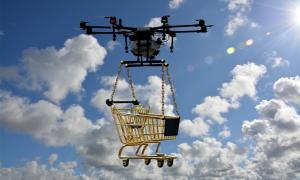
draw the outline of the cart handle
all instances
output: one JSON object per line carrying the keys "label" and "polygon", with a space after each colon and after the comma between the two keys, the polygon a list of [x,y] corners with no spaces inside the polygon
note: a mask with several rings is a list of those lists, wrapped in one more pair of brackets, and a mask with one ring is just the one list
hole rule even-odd
{"label": "cart handle", "polygon": [[139,101],[138,100],[128,101],[116,101],[108,99],[107,98],[106,103],[108,106],[111,106],[115,103],[132,103],[134,105],[139,105]]}

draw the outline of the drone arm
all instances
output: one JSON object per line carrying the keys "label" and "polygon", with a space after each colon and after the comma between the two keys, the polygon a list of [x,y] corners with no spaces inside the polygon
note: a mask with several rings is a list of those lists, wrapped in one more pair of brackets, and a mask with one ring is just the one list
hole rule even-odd
{"label": "drone arm", "polygon": [[169,25],[168,28],[175,28],[188,27],[198,27],[201,25],[197,24],[190,24],[186,25]]}
{"label": "drone arm", "polygon": [[202,29],[200,30],[187,30],[177,31],[173,31],[171,32],[178,33],[198,33],[202,32],[203,33],[207,32],[207,29]]}
{"label": "drone arm", "polygon": [[122,34],[129,33],[124,31],[116,32],[95,32],[91,31],[86,33],[87,34],[113,34],[111,35],[116,34]]}
{"label": "drone arm", "polygon": [[96,28],[109,29],[112,27],[108,26],[86,26],[88,29],[88,27],[91,28]]}

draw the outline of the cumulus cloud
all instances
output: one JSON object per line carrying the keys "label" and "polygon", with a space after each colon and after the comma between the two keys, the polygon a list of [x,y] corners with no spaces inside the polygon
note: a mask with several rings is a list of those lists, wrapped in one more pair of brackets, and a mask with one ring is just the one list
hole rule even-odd
{"label": "cumulus cloud", "polygon": [[[258,118],[251,121],[244,121],[242,127],[243,134],[249,139],[254,140],[255,145],[252,147],[253,155],[246,167],[251,171],[255,173],[258,178],[265,179],[269,178],[274,179],[299,179],[299,170],[300,170],[298,162],[300,155],[299,156],[300,142],[299,134],[300,124],[300,116],[293,105],[286,103],[290,101],[285,100],[285,96],[276,95],[276,99],[263,100],[255,107],[259,114]],[[276,93],[279,88],[275,84],[280,81],[280,79],[274,83],[274,92]],[[287,93],[284,91],[289,91],[288,89],[282,88],[282,93]],[[294,79],[297,77],[291,77],[290,79]],[[296,99],[297,94],[294,94]],[[267,163],[270,166],[266,166]]]}
{"label": "cumulus cloud", "polygon": [[66,40],[63,48],[57,49],[54,47],[49,47],[44,49],[32,48],[25,50],[22,57],[22,63],[20,66],[18,71],[22,72],[20,75],[16,74],[16,70],[10,67],[11,68],[1,67],[7,70],[2,72],[0,76],[0,80],[6,79],[7,81],[9,74],[12,80],[19,79],[19,76],[24,77],[20,83],[29,89],[36,90],[43,90],[46,97],[52,101],[58,103],[67,96],[69,92],[78,93],[83,89],[82,84],[88,73],[96,71],[98,67],[104,63],[104,58],[106,54],[106,50],[98,43],[96,39],[91,36],[83,35],[79,35],[79,36]]}
{"label": "cumulus cloud", "polygon": [[39,100],[38,102],[32,103],[29,99],[11,95],[10,93],[1,91],[0,94],[0,125],[14,130],[23,132],[31,135],[35,138],[40,140],[47,145],[56,146],[60,146],[70,144],[72,145],[77,143],[87,133],[94,127],[91,122],[85,118],[83,108],[78,105],[74,105],[70,107],[65,111],[64,111],[58,106],[50,102],[43,100]]}
{"label": "cumulus cloud", "polygon": [[[239,167],[238,163],[245,163],[246,159],[247,149],[237,147],[234,143],[228,142],[225,146],[220,142],[215,139],[210,137],[205,137],[202,141],[198,140],[195,141],[190,144],[184,143],[178,145],[178,152],[180,153],[179,164],[176,168],[176,171],[180,173],[177,174],[185,175],[185,177],[191,179],[195,178],[206,179],[233,179],[242,178],[246,179],[252,175],[246,174],[245,170]],[[188,163],[188,167],[184,166]]]}
{"label": "cumulus cloud", "polygon": [[231,106],[229,102],[227,102],[227,100],[222,98],[219,96],[206,96],[203,103],[196,105],[197,106],[193,108],[192,112],[203,118],[208,118],[211,120],[220,124],[224,123],[224,122],[226,119],[220,115],[223,113],[229,112],[228,111]]}
{"label": "cumulus cloud", "polygon": [[94,177],[90,177],[84,174],[78,175],[76,175],[75,169],[77,165],[77,163],[73,161],[67,162],[60,162],[59,166],[57,167],[53,167],[49,168],[46,164],[40,164],[39,162],[35,161],[28,161],[24,166],[20,167],[4,168],[0,168],[0,179],[11,180],[21,179],[26,180],[42,179],[49,180],[63,179],[68,180],[89,180],[98,179]]}
{"label": "cumulus cloud", "polygon": [[226,0],[227,4],[227,8],[230,13],[229,20],[225,28],[225,35],[230,36],[234,35],[236,31],[240,28],[245,26],[248,25],[251,27],[257,27],[258,25],[254,22],[250,21],[247,16],[248,12],[252,11],[251,10],[251,6],[253,2],[253,0]]}
{"label": "cumulus cloud", "polygon": [[224,139],[230,137],[231,136],[231,132],[226,125],[225,127],[224,125],[224,129],[220,132],[219,131],[218,136]]}
{"label": "cumulus cloud", "polygon": [[294,76],[296,77],[285,77],[278,79],[275,83],[274,82],[273,89],[277,97],[287,102],[294,103],[298,105],[300,105],[300,77],[298,76]]}
{"label": "cumulus cloud", "polygon": [[116,41],[111,40],[107,42],[107,48],[108,50],[113,51],[116,47],[121,46],[121,43],[117,41]]}
{"label": "cumulus cloud", "polygon": [[58,159],[58,155],[56,154],[51,154],[48,159],[48,163],[51,165],[53,165],[54,162]]}
{"label": "cumulus cloud", "polygon": [[201,136],[203,135],[207,135],[209,130],[209,126],[203,119],[199,118],[195,118],[195,119],[191,121],[192,120],[183,120],[180,124],[180,131],[193,137]]}
{"label": "cumulus cloud", "polygon": [[289,62],[288,60],[283,58],[284,57],[279,56],[277,51],[272,51],[271,53],[267,53],[267,63],[271,64],[271,67],[274,68],[283,67],[287,67],[289,66]]}
{"label": "cumulus cloud", "polygon": [[242,65],[237,65],[231,72],[233,76],[233,79],[228,83],[224,83],[221,88],[220,91],[221,96],[225,98],[229,98],[232,102],[238,101],[241,97],[245,96],[249,96],[250,97],[255,98],[256,94],[256,86],[258,81],[266,72],[266,67],[263,65],[257,65],[254,63],[250,63]]}
{"label": "cumulus cloud", "polygon": [[176,9],[185,1],[183,0],[170,0],[169,3],[169,8],[172,9]]}
{"label": "cumulus cloud", "polygon": [[193,108],[192,112],[198,116],[209,122],[215,123],[222,124],[226,121],[226,118],[221,115],[228,112],[231,109],[237,109],[239,106],[239,101],[241,97],[247,96],[255,98],[256,94],[256,87],[257,83],[260,79],[266,72],[266,68],[262,65],[258,65],[254,63],[246,63],[248,64],[239,65],[235,66],[231,73],[233,76],[231,82],[226,82],[222,84],[222,88],[220,90],[220,96],[209,96],[205,97],[204,101]]}

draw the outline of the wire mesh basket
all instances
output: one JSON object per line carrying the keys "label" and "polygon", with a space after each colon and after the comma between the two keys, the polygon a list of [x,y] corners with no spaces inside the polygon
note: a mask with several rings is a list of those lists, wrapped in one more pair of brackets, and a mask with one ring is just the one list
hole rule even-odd
{"label": "wire mesh basket", "polygon": [[149,143],[158,142],[164,140],[175,140],[178,133],[179,121],[179,116],[166,116],[159,114],[154,114],[149,112],[150,108],[146,108],[141,105],[139,105],[132,108],[118,108],[114,106],[112,108],[112,112],[120,139],[123,144],[130,145],[137,145],[145,143]]}

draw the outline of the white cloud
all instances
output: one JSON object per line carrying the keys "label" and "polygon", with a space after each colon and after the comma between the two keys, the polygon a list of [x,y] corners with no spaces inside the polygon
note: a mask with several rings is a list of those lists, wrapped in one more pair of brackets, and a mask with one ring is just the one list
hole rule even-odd
{"label": "white cloud", "polygon": [[210,122],[214,122],[219,124],[223,124],[226,120],[221,114],[226,113],[231,109],[237,109],[239,106],[239,101],[243,96],[247,96],[255,98],[256,94],[256,87],[257,83],[262,76],[266,73],[266,68],[262,65],[257,65],[254,63],[247,63],[249,64],[236,65],[231,72],[233,76],[232,80],[230,82],[222,84],[222,88],[220,90],[220,96],[209,96],[205,97],[204,101],[193,108],[192,112],[198,114],[196,115]]}
{"label": "white cloud", "polygon": [[[24,51],[22,59],[22,63],[18,70],[24,72],[18,76],[23,76],[21,84],[29,89],[36,90],[45,90],[44,95],[52,101],[58,103],[67,96],[69,92],[78,93],[83,89],[82,84],[88,73],[96,71],[98,67],[104,63],[103,60],[106,54],[106,50],[102,46],[98,44],[97,40],[91,36],[84,35],[80,35],[74,38],[66,40],[63,48],[57,49],[54,47],[50,47],[43,49],[31,48]],[[2,78],[8,80],[7,76],[10,74],[13,81],[18,77],[13,69],[7,69],[6,76],[2,74]]]}
{"label": "white cloud", "polygon": [[187,134],[192,137],[196,137],[200,136],[207,135],[209,130],[209,126],[204,120],[200,118],[196,118],[193,121],[189,120],[183,120],[180,124],[180,131],[186,134]]}
{"label": "white cloud", "polygon": [[244,15],[240,13],[235,14],[237,15],[231,16],[230,15],[229,21],[225,29],[225,34],[229,36],[230,36],[234,35],[238,28],[245,26],[248,22],[249,21],[247,17]]}
{"label": "white cloud", "polygon": [[44,144],[54,146],[60,146],[69,144],[73,145],[79,142],[93,127],[92,123],[84,117],[84,110],[80,106],[76,105],[71,106],[65,112],[58,106],[47,101],[41,100],[35,103],[31,103],[28,99],[15,96],[12,96],[10,93],[1,91],[0,94],[0,125],[10,128],[14,130],[23,132],[31,135],[35,138],[41,140]]}
{"label": "white cloud", "polygon": [[251,4],[254,2],[251,0],[227,0],[228,4],[227,7],[230,12],[244,12],[250,9],[251,9]]}
{"label": "white cloud", "polygon": [[288,67],[289,65],[289,61],[278,55],[277,51],[272,51],[271,53],[267,53],[268,59],[267,58],[267,63],[270,63],[272,68],[283,67]]}
{"label": "white cloud", "polygon": [[276,132],[281,132],[285,131],[287,133],[293,133],[297,132],[300,128],[300,117],[297,113],[296,109],[291,106],[289,106],[282,101],[280,100],[279,100],[272,99],[268,101],[266,100],[261,101],[259,105],[256,106],[257,111],[261,114],[262,117],[268,119]]}
{"label": "white cloud", "polygon": [[107,49],[111,51],[113,51],[117,46],[121,46],[121,43],[117,41],[116,41],[111,40],[107,42]]}
{"label": "white cloud", "polygon": [[151,18],[148,24],[145,25],[145,27],[153,27],[162,26],[161,19],[161,17],[153,17],[155,18]]}
{"label": "white cloud", "polygon": [[27,162],[24,166],[20,167],[8,168],[1,168],[0,166],[0,179],[11,180],[21,179],[24,180],[34,180],[38,179],[53,180],[57,180],[61,179],[68,180],[95,180],[98,178],[94,177],[90,177],[84,174],[78,175],[76,175],[75,169],[77,165],[77,163],[73,161],[67,162],[60,162],[60,165],[57,167],[50,167],[50,168],[45,164],[40,164],[39,162],[35,161],[29,161],[31,162]]}
{"label": "white cloud", "polygon": [[[247,174],[245,170],[239,167],[239,163],[246,163],[246,157],[247,151],[245,148],[241,148],[237,147],[234,143],[229,142],[223,147],[222,143],[211,137],[205,137],[202,141],[198,140],[194,141],[191,145],[184,143],[178,145],[178,151],[180,155],[178,166],[175,167],[177,172],[174,177],[180,176],[184,175],[187,179],[198,179],[196,178],[205,179],[234,179],[241,178],[247,179],[251,174]],[[185,165],[188,164],[188,166]]]}
{"label": "white cloud", "polygon": [[279,79],[274,83],[273,88],[274,91],[277,97],[287,102],[295,103],[296,104],[300,105],[300,77],[298,76],[294,76],[296,77],[284,77]]}
{"label": "white cloud", "polygon": [[179,7],[184,1],[185,0],[170,0],[169,3],[169,8],[171,9],[175,9]]}
{"label": "white cloud", "polygon": [[53,165],[54,162],[58,159],[58,155],[56,154],[51,154],[48,159],[48,163],[51,165]]}
{"label": "white cloud", "polygon": [[222,114],[220,113],[224,113],[228,112],[228,111],[231,106],[229,102],[227,102],[227,100],[222,98],[219,96],[206,96],[203,103],[196,105],[197,106],[193,108],[192,112],[203,118],[207,118],[206,117],[215,122],[219,124],[223,124],[226,119],[220,115]]}
{"label": "white cloud", "polygon": [[231,136],[231,132],[226,125],[225,127],[224,125],[224,129],[220,132],[219,131],[218,136],[224,139],[230,137]]}
{"label": "white cloud", "polygon": [[244,121],[242,127],[242,131],[244,135],[250,137],[254,137],[254,136],[262,134],[262,135],[266,133],[269,127],[268,121],[266,120],[254,119],[256,120],[250,121]]}
{"label": "white cloud", "polygon": [[223,84],[221,90],[220,88],[220,93],[222,97],[231,99],[232,102],[238,101],[241,97],[246,96],[246,95],[250,97],[255,98],[256,94],[256,85],[258,81],[266,72],[266,67],[262,65],[257,65],[254,63],[250,63],[242,65],[237,65],[231,72],[233,76],[233,78],[231,82]]}
{"label": "white cloud", "polygon": [[[286,96],[277,95],[276,99],[267,100],[263,100],[255,107],[259,114],[259,118],[251,121],[244,121],[242,128],[243,134],[248,138],[253,140],[252,153],[253,155],[246,167],[250,171],[254,172],[256,176],[262,179],[299,179],[299,161],[300,137],[299,139],[300,131],[300,116],[295,108],[291,104],[287,104]],[[277,94],[280,87],[275,84],[282,81],[283,77],[274,83],[274,92]],[[286,87],[285,80],[290,80],[295,78],[288,78],[283,81],[283,87]],[[295,99],[299,98],[297,94],[293,94]]]}
{"label": "white cloud", "polygon": [[251,11],[251,6],[253,2],[253,0],[226,0],[227,3],[228,1],[227,8],[230,13],[229,18],[229,20],[225,28],[225,35],[230,36],[234,35],[235,33],[238,29],[247,25],[251,27],[252,28],[258,27],[258,24],[249,20],[247,16],[247,13]]}

